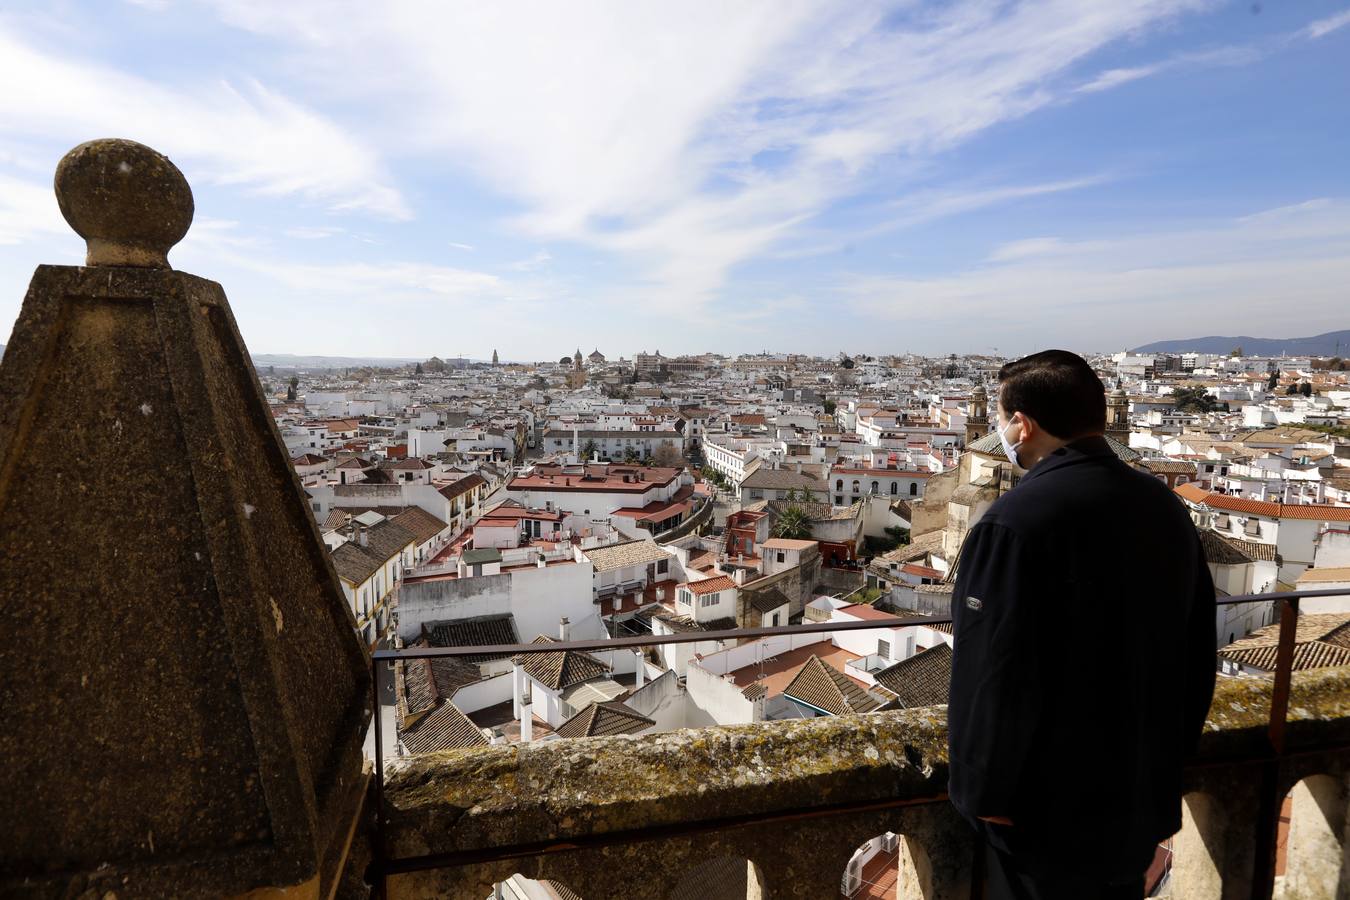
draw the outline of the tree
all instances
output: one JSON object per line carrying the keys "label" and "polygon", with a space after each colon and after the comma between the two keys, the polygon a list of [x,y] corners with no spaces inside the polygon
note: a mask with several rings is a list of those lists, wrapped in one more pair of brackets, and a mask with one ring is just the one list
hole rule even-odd
{"label": "tree", "polygon": [[1175,389],[1172,395],[1173,404],[1177,410],[1184,412],[1206,413],[1216,410],[1220,404],[1202,387],[1183,387]]}
{"label": "tree", "polygon": [[799,505],[793,503],[785,508],[779,515],[772,529],[773,536],[778,538],[799,540],[808,539],[811,535],[811,522],[804,509]]}
{"label": "tree", "polygon": [[1240,345],[1233,349],[1230,353],[1230,357],[1236,358],[1244,356],[1243,347]]}
{"label": "tree", "polygon": [[1280,372],[1277,370],[1271,372],[1268,380],[1267,387],[1267,391],[1273,391],[1277,388]]}
{"label": "tree", "polygon": [[1313,393],[1311,382],[1303,382],[1300,387],[1300,393],[1305,397],[1311,397]]}
{"label": "tree", "polygon": [[823,400],[823,408],[826,415],[833,415],[837,407],[836,402],[829,399]]}
{"label": "tree", "polygon": [[1299,393],[1299,384],[1291,384],[1286,387],[1285,394],[1288,396],[1293,396]]}
{"label": "tree", "polygon": [[418,362],[415,366],[414,375],[423,375],[424,371],[422,363]]}
{"label": "tree", "polygon": [[851,370],[851,369],[855,368],[855,361],[848,357],[844,357],[840,364],[842,368]]}
{"label": "tree", "polygon": [[638,454],[635,448],[631,446],[624,448],[623,461],[628,464],[632,464],[637,462],[639,458]]}
{"label": "tree", "polygon": [[581,456],[583,461],[588,461],[594,458],[598,447],[594,440],[588,439],[582,448]]}
{"label": "tree", "polygon": [[658,446],[652,457],[652,464],[663,467],[675,467],[681,465],[682,460],[678,450],[670,442],[665,442]]}
{"label": "tree", "polygon": [[290,378],[287,393],[287,402],[293,402],[297,399],[298,377],[294,375]]}

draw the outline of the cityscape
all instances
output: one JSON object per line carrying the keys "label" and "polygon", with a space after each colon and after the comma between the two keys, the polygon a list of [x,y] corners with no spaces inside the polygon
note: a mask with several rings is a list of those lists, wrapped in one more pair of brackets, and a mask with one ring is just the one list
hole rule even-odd
{"label": "cityscape", "polygon": [[[1345,165],[1350,12],[1341,0],[1286,4],[1216,0],[675,4],[269,4],[249,0],[77,0],[0,10],[0,623],[0,897],[292,900],[1105,900],[1248,900],[1350,900],[1350,183]],[[1183,706],[1199,739],[1177,738]]]}

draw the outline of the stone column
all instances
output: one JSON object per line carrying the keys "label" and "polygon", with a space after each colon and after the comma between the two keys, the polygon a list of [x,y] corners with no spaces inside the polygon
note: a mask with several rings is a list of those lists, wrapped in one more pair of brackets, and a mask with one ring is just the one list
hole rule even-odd
{"label": "stone column", "polygon": [[165,156],[129,140],[99,140],[76,147],[58,165],[54,189],[63,215],[88,244],[86,266],[38,266],[0,368],[0,622],[9,639],[0,652],[0,804],[0,892],[71,896],[327,896],[340,875],[365,787],[360,745],[370,717],[369,660],[356,638],[352,617],[219,284],[170,269],[166,252],[185,235],[195,210],[188,182]]}

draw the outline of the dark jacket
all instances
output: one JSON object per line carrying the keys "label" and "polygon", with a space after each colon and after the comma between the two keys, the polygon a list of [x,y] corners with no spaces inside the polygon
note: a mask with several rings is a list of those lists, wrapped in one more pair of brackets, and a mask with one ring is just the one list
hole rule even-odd
{"label": "dark jacket", "polygon": [[[1042,460],[980,518],[963,545],[952,603],[954,646],[949,707],[950,799],[978,830],[1030,867],[1109,874],[1141,873],[1156,844],[1179,830],[1182,762],[1194,751],[1213,693],[1216,666],[1215,593],[1196,530],[1181,503],[1163,483],[1120,462],[1103,437],[1076,440]],[[979,816],[1008,816],[1013,826],[986,826]]]}

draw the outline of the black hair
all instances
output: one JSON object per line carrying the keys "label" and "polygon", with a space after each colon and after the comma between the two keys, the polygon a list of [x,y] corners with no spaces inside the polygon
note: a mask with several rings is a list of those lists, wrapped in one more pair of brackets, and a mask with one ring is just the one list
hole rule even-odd
{"label": "black hair", "polygon": [[1022,412],[1036,421],[1039,426],[1056,438],[1068,440],[1104,432],[1106,421],[1106,403],[1103,383],[1088,363],[1079,355],[1063,350],[1045,350],[1004,365],[999,372],[999,402],[1006,415]]}

